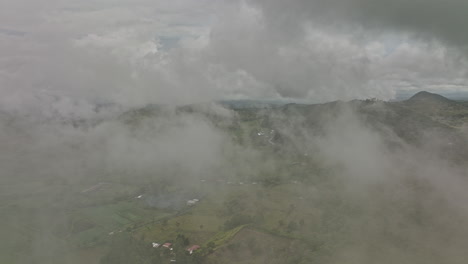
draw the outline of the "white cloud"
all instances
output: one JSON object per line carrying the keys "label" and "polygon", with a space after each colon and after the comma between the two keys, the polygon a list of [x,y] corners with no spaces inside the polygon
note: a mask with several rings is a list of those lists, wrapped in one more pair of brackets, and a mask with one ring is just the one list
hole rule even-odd
{"label": "white cloud", "polygon": [[[223,98],[267,98],[290,97],[316,101],[376,97],[390,100],[398,89],[437,89],[441,90],[466,89],[468,76],[466,57],[443,40],[414,38],[409,26],[402,29],[389,22],[388,26],[373,27],[347,16],[337,20],[336,14],[348,14],[338,1],[304,3],[297,1],[288,2],[189,0],[168,1],[128,0],[111,1],[95,0],[85,2],[58,0],[23,1],[0,0],[0,22],[5,32],[21,32],[21,34],[0,34],[0,91],[3,102],[9,101],[9,105],[34,103],[35,96],[42,91],[55,95],[88,100],[107,100],[129,105],[152,103],[185,103]],[[314,19],[317,10],[333,15],[329,21],[323,16]]]}

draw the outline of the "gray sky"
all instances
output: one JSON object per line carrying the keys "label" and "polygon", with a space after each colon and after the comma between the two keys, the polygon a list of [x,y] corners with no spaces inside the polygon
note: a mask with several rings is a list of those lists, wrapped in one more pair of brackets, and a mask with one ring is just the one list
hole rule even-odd
{"label": "gray sky", "polygon": [[468,2],[461,0],[391,0],[267,0],[95,0],[83,1],[61,0],[0,0],[0,101],[3,108],[12,109],[35,108],[45,105],[57,105],[59,111],[73,112],[90,102],[115,102],[129,106],[151,103],[187,103],[231,98],[290,98],[318,102],[341,99],[377,97],[383,99],[392,99],[397,90],[468,91],[467,42]]}

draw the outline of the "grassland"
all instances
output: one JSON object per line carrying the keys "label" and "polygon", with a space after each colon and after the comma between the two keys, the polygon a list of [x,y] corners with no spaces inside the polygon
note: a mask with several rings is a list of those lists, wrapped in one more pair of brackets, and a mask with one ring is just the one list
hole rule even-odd
{"label": "grassland", "polygon": [[[319,135],[322,131],[320,124],[340,102],[328,105],[314,106],[292,105],[267,110],[243,109],[238,111],[235,122],[215,124],[240,148],[244,148],[253,161],[225,150],[227,163],[237,164],[240,160],[249,165],[251,169],[237,168],[236,173],[220,170],[206,177],[188,175],[164,177],[156,172],[152,175],[109,175],[70,180],[58,178],[2,178],[0,186],[0,208],[2,212],[0,219],[0,236],[8,238],[0,241],[0,263],[98,263],[102,258],[116,264],[115,260],[124,255],[142,257],[122,260],[134,263],[150,263],[152,257],[164,263],[176,258],[180,263],[324,263],[334,253],[359,242],[360,232],[366,233],[368,241],[385,235],[388,248],[404,247],[406,226],[391,234],[372,229],[372,221],[378,221],[391,225],[398,225],[402,222],[424,233],[438,224],[418,225],[421,215],[416,199],[401,201],[395,196],[377,188],[372,195],[349,189],[338,176],[340,167],[327,164],[317,155],[305,152],[303,146],[294,142],[293,137],[301,138],[301,131],[293,130],[297,125]],[[403,103],[358,102],[351,106],[356,107],[365,121],[378,129],[384,127],[408,142],[425,139],[420,136],[430,130],[443,131],[450,142],[460,139],[460,127],[466,123],[466,106],[443,105],[426,112],[424,107]],[[152,249],[152,243],[173,243],[174,252]],[[398,223],[393,223],[383,217],[388,211],[396,211],[401,218]],[[190,245],[200,245],[201,249],[190,256],[184,250]],[[398,186],[408,193],[415,193],[418,186]],[[193,206],[187,206],[186,201],[195,198],[201,200]],[[146,118],[153,118],[154,109],[141,114]],[[464,153],[454,152],[460,161],[466,161]],[[356,223],[369,223],[369,232]],[[125,117],[132,120],[138,112]],[[456,147],[465,150],[464,145],[456,143]],[[382,200],[369,200],[368,197],[377,197]],[[137,129],[139,124],[130,122]]]}

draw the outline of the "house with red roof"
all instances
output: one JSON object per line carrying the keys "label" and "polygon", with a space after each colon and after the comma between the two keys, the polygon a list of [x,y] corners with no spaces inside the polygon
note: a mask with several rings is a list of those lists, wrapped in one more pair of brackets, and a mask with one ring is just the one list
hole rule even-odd
{"label": "house with red roof", "polygon": [[167,248],[171,250],[172,250],[172,246],[171,248],[172,244],[173,243],[164,243],[162,246],[162,247]]}
{"label": "house with red roof", "polygon": [[200,247],[199,245],[194,245],[192,246],[188,248],[187,247],[187,251],[191,254],[195,251],[201,248]]}

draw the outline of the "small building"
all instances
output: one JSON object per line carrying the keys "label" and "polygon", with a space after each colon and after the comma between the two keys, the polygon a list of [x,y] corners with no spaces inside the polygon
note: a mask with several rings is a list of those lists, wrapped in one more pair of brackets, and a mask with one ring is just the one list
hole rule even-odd
{"label": "small building", "polygon": [[191,199],[193,200],[188,200],[187,203],[188,206],[192,206],[199,202],[199,200],[197,199]]}
{"label": "small building", "polygon": [[186,249],[191,255],[194,251],[195,251],[201,248],[200,247],[199,245],[194,245]]}
{"label": "small building", "polygon": [[161,245],[158,243],[153,242],[152,244],[153,248],[159,248]]}
{"label": "small building", "polygon": [[162,247],[170,249],[173,249],[171,248],[172,244],[173,243],[164,243],[162,246]]}

